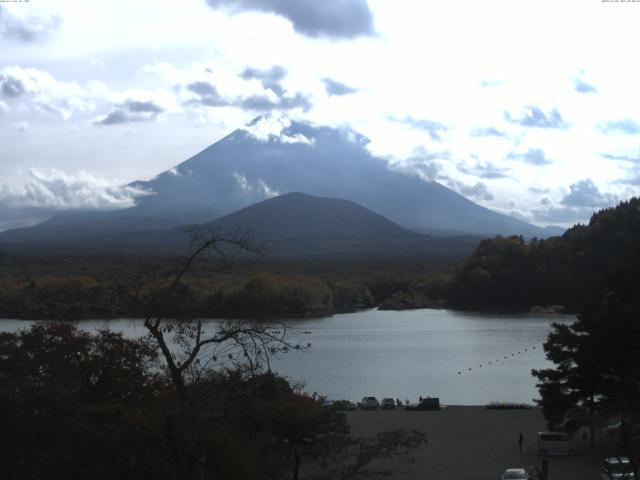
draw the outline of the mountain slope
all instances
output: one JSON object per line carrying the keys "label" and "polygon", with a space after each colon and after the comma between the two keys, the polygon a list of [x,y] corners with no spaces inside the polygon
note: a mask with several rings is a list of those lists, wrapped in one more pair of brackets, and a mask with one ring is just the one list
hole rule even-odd
{"label": "mountain slope", "polygon": [[[275,134],[263,134],[260,129],[266,120],[257,119],[254,123],[233,133],[177,166],[148,181],[131,184],[154,193],[141,197],[136,207],[114,212],[79,212],[60,215],[33,227],[0,233],[0,243],[14,247],[50,243],[61,247],[66,243],[87,249],[92,245],[82,245],[82,240],[105,246],[118,244],[128,249],[146,231],[157,231],[179,226],[204,223],[277,195],[302,191],[313,196],[347,199],[375,212],[405,228],[442,237],[451,235],[492,236],[498,234],[545,238],[555,231],[537,227],[482,207],[436,182],[424,180],[415,175],[390,170],[386,160],[372,156],[366,147],[369,140],[351,130],[316,126],[295,121]],[[347,228],[351,222],[345,222],[342,227]]]}
{"label": "mountain slope", "polygon": [[[381,258],[406,258],[438,260],[458,260],[469,254],[478,243],[473,241],[431,237],[410,231],[351,201],[333,198],[321,198],[299,193],[290,193],[263,201],[201,226],[205,230],[222,234],[226,236],[245,235],[261,248],[265,259],[358,259],[377,260]],[[81,224],[65,224],[61,219],[36,228],[17,230],[0,236],[0,248],[8,251],[75,253],[109,253],[164,254],[183,253],[189,249],[191,227],[168,225],[161,229],[157,217],[136,217],[135,223],[129,218],[108,218],[101,228],[82,228]],[[122,231],[122,225],[128,228]]]}
{"label": "mountain slope", "polygon": [[387,219],[353,202],[335,198],[320,198],[298,192],[294,192],[263,201],[221,218],[209,224],[213,227],[228,230],[236,227],[249,229],[256,237],[264,239],[278,239],[303,236],[312,237],[400,237],[405,236],[416,237],[416,234],[399,226]]}
{"label": "mountain slope", "polygon": [[222,211],[231,212],[262,200],[274,194],[301,191],[315,196],[342,198],[354,201],[405,227],[424,232],[443,231],[478,234],[486,236],[520,234],[527,236],[548,237],[544,229],[492,211],[476,204],[438,183],[426,181],[417,176],[390,170],[386,160],[372,156],[366,148],[367,139],[351,130],[314,126],[299,122],[293,122],[277,135],[260,136],[255,132],[256,125],[238,130],[172,169],[147,182],[134,182],[135,186],[154,191],[155,195],[143,197],[131,213],[150,215],[157,215],[163,212],[180,212],[204,205],[212,206]]}
{"label": "mountain slope", "polygon": [[227,232],[246,232],[249,236],[265,246],[266,257],[297,258],[366,258],[413,257],[437,259],[459,259],[469,254],[477,243],[445,238],[436,238],[416,233],[403,228],[380,215],[350,201],[334,198],[323,198],[294,192],[263,201],[245,208],[208,224],[207,228]]}

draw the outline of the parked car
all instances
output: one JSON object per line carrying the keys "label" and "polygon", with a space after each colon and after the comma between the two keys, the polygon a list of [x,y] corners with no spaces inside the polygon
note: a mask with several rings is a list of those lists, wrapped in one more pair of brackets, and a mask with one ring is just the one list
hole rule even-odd
{"label": "parked car", "polygon": [[410,404],[405,407],[405,410],[423,411],[434,410],[440,410],[440,405],[439,398],[435,397],[427,397],[425,398],[421,398],[417,404]]}
{"label": "parked car", "polygon": [[525,469],[521,468],[510,468],[505,470],[505,472],[501,475],[500,480],[526,480],[530,479],[530,477]]}
{"label": "parked car", "polygon": [[380,404],[376,398],[377,397],[368,396],[370,397],[363,397],[362,401],[360,403],[360,408],[364,410],[374,410],[378,408]]}
{"label": "parked car", "polygon": [[392,398],[387,397],[382,399],[381,406],[382,409],[395,409],[395,400]]}
{"label": "parked car", "polygon": [[612,456],[604,459],[602,463],[601,476],[602,480],[635,480],[636,478],[634,472],[633,465],[627,456]]}
{"label": "parked car", "polygon": [[574,455],[576,451],[575,443],[570,435],[564,432],[539,432],[537,435],[537,449],[541,456],[554,455]]}
{"label": "parked car", "polygon": [[356,410],[358,405],[354,402],[350,400],[338,400],[340,401],[335,401],[333,405],[337,410],[344,411],[349,411]]}

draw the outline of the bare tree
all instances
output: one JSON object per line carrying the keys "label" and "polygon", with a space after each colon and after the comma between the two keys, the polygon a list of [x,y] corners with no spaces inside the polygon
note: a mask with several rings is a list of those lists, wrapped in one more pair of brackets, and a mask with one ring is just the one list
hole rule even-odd
{"label": "bare tree", "polygon": [[[226,263],[237,254],[254,253],[261,250],[244,231],[231,235],[216,230],[200,230],[192,232],[192,252],[173,270],[158,280],[137,281],[117,288],[118,294],[125,297],[136,306],[152,341],[156,344],[169,380],[175,392],[175,400],[166,410],[164,436],[181,479],[204,480],[207,476],[208,462],[225,462],[224,453],[217,459],[215,449],[209,447],[217,427],[224,429],[229,402],[236,398],[246,401],[248,378],[260,379],[256,374],[271,370],[270,359],[282,351],[306,349],[290,342],[287,324],[276,325],[260,320],[229,320],[206,322],[194,317],[195,310],[187,278],[201,259],[209,254]],[[291,479],[301,478],[301,461],[303,456],[312,460],[306,476],[310,478],[336,478],[347,480],[366,475],[375,477],[389,475],[387,460],[404,459],[406,451],[417,448],[425,442],[424,436],[417,432],[388,432],[371,439],[351,438],[344,416],[326,408],[314,398],[291,392],[279,398],[281,403],[270,413],[268,422],[279,426],[268,435],[274,457],[292,459]],[[233,405],[231,416],[237,421],[238,407]],[[376,463],[380,467],[372,471],[367,468]]]}
{"label": "bare tree", "polygon": [[239,230],[233,235],[218,230],[200,229],[191,232],[192,246],[190,253],[176,268],[159,281],[138,281],[133,285],[119,285],[116,290],[136,306],[144,320],[144,325],[158,348],[169,379],[176,392],[177,407],[174,413],[167,418],[166,436],[183,479],[204,480],[207,453],[204,428],[214,416],[222,413],[201,408],[202,389],[193,388],[200,380],[209,379],[212,370],[225,364],[244,369],[253,374],[270,369],[270,357],[291,348],[301,348],[287,341],[287,325],[279,325],[276,329],[272,323],[259,320],[230,320],[206,322],[194,317],[193,300],[190,295],[187,279],[196,262],[211,254],[217,259],[226,263],[238,253],[255,253],[261,250],[246,233]]}

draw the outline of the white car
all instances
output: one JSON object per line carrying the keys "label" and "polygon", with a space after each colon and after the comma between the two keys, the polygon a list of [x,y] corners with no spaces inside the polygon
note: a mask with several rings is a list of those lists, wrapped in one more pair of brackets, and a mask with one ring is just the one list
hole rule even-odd
{"label": "white car", "polygon": [[549,455],[575,455],[576,451],[576,447],[573,438],[568,433],[562,432],[539,432],[537,435],[537,448],[541,456],[545,457]]}
{"label": "white car", "polygon": [[363,397],[362,401],[360,403],[360,408],[364,410],[374,410],[378,408],[379,404],[378,400],[374,397],[370,396],[371,397]]}
{"label": "white car", "polygon": [[509,468],[504,472],[500,478],[500,480],[529,480],[530,478],[528,475],[526,470],[522,468]]}
{"label": "white car", "polygon": [[603,460],[602,465],[601,476],[602,480],[635,480],[636,478],[634,473],[633,466],[628,457],[619,456],[617,457],[608,457]]}

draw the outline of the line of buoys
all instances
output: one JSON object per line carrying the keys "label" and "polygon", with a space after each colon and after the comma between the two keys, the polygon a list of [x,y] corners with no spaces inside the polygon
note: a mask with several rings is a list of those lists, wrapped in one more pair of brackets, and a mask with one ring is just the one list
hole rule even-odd
{"label": "line of buoys", "polygon": [[504,402],[497,402],[493,401],[486,405],[487,409],[513,410],[514,409],[530,409],[533,407],[529,404],[524,403]]}
{"label": "line of buoys", "polygon": [[[509,357],[515,357],[516,355],[520,355],[524,353],[529,351],[529,349],[534,350],[536,350],[536,346],[532,346],[520,350],[515,353],[511,353],[502,357],[503,360],[507,360]],[[499,357],[495,359],[495,364],[499,363],[501,359]],[[483,369],[483,365],[487,366],[487,363],[483,364],[479,364],[478,367]],[[493,365],[494,360],[490,360],[492,361],[488,361],[488,365]],[[462,375],[462,370],[458,370],[457,373],[458,375]],[[472,371],[472,367],[468,367],[468,371]]]}

